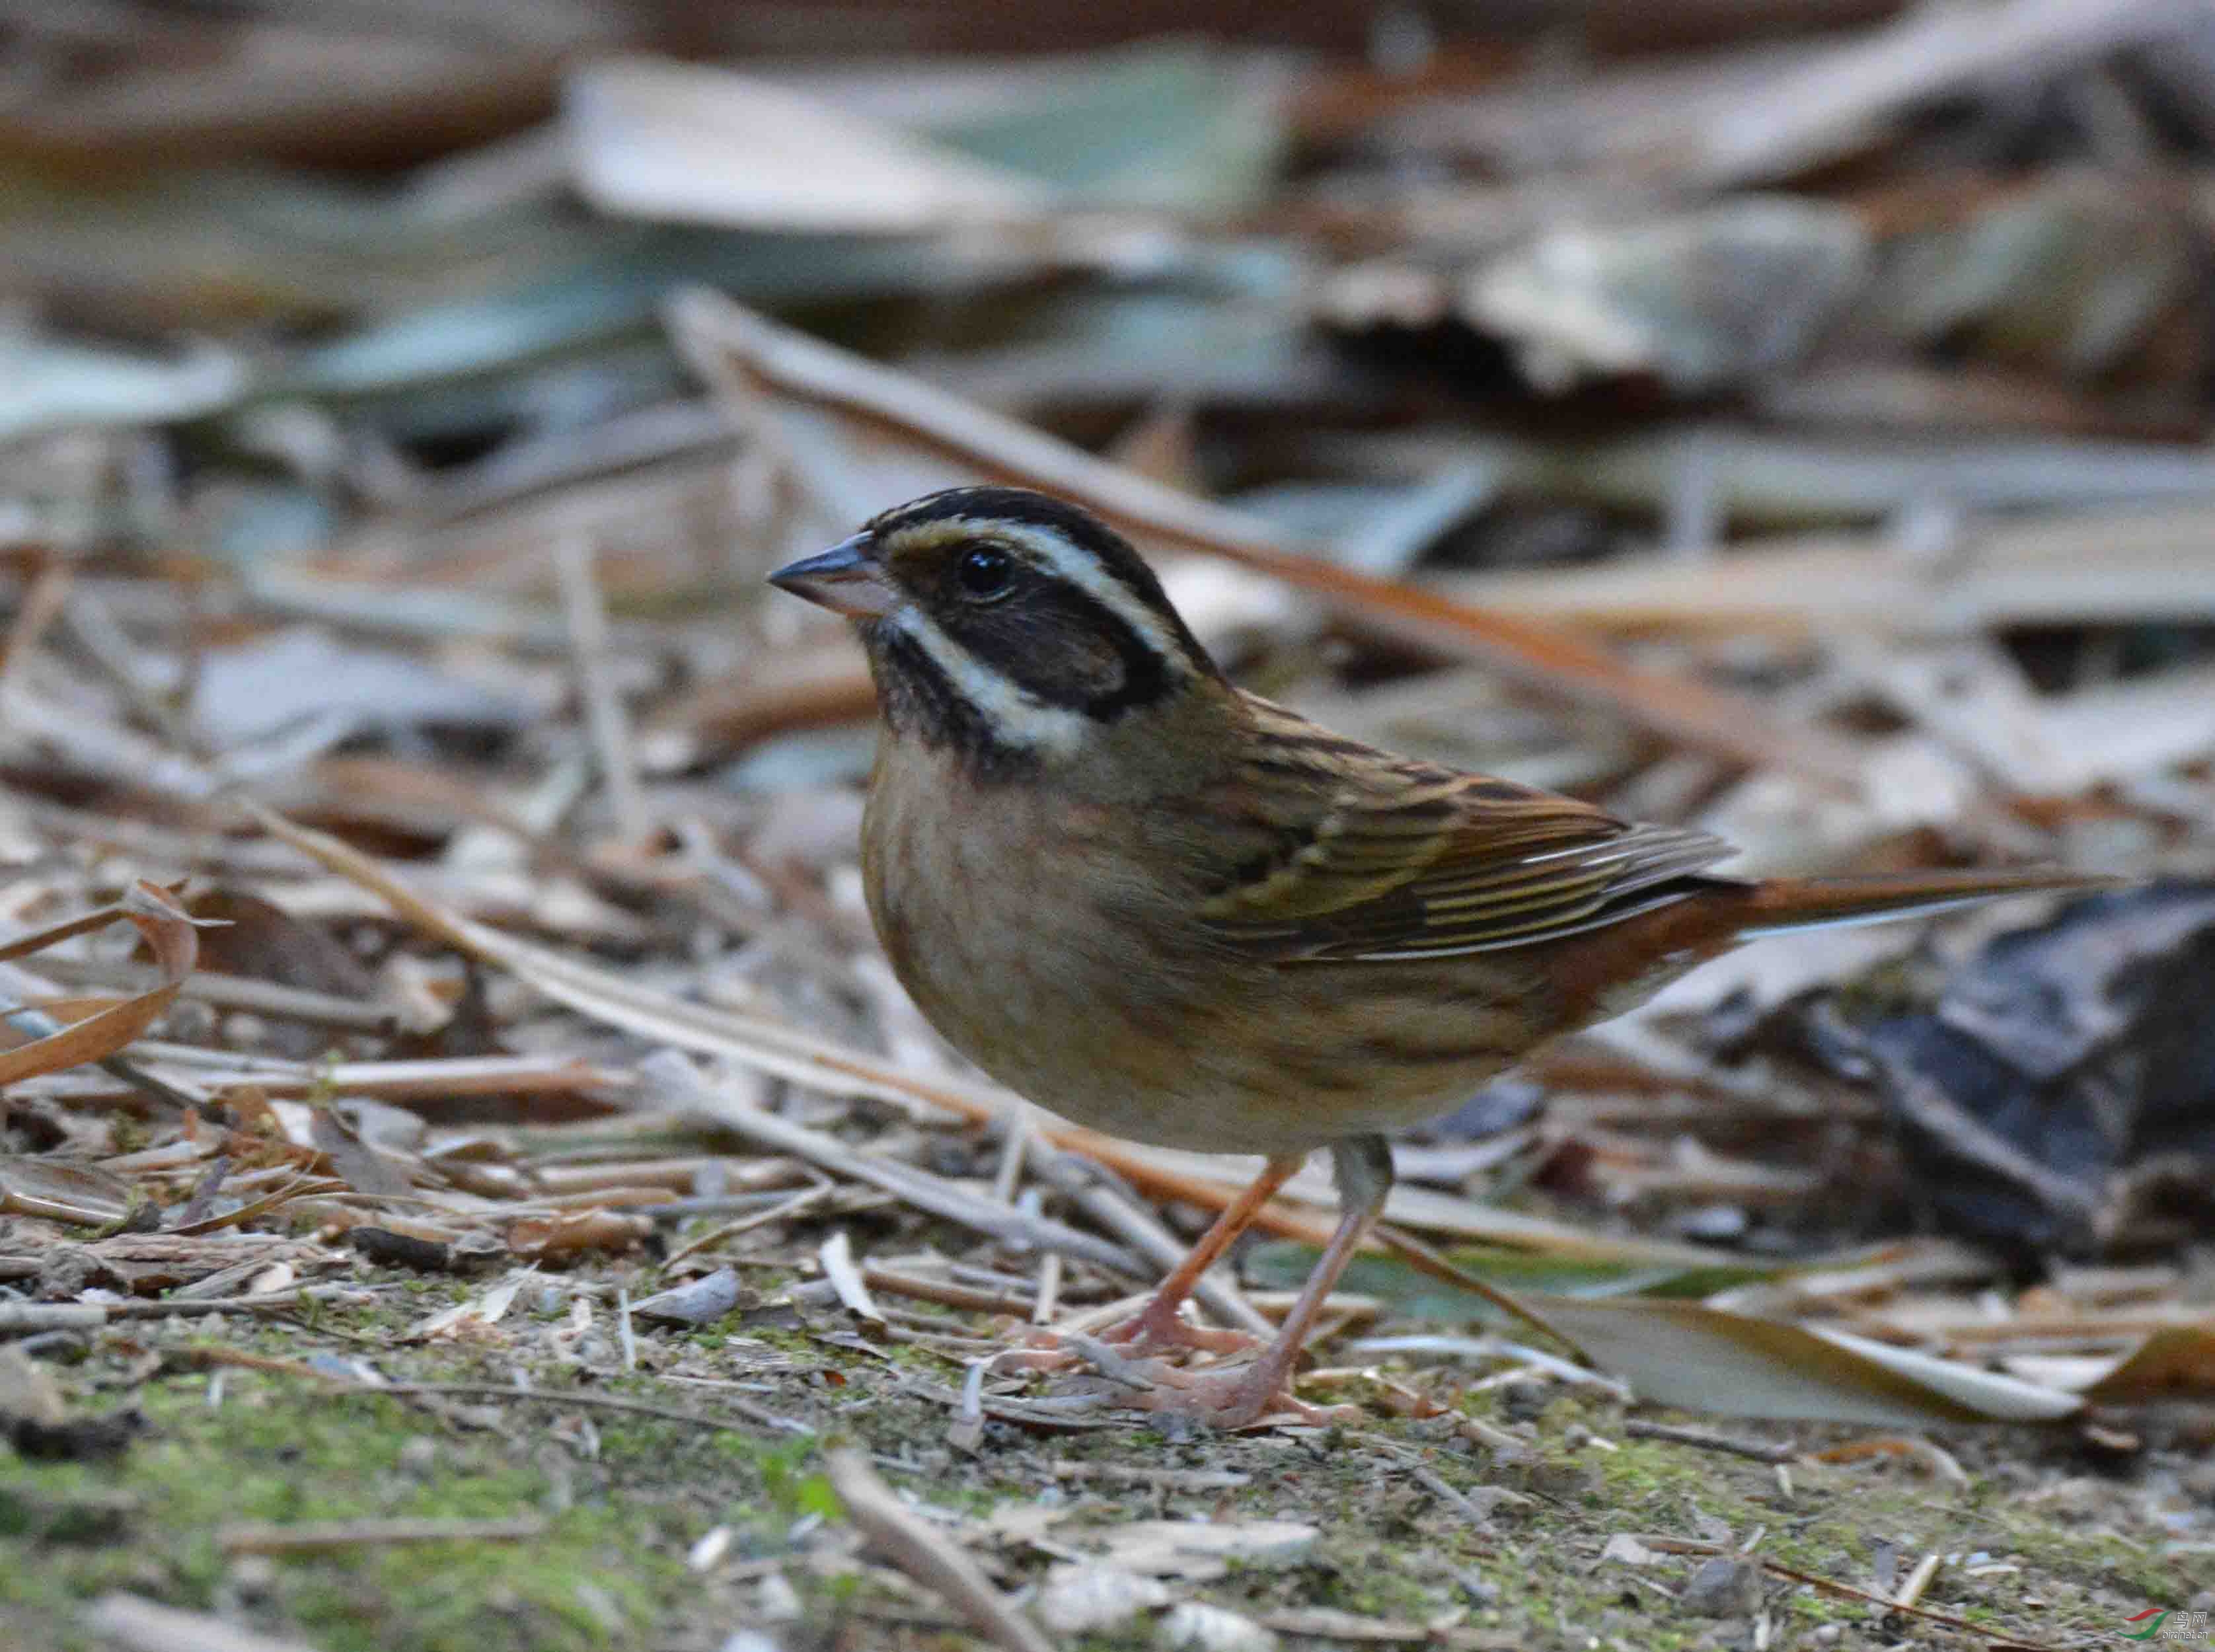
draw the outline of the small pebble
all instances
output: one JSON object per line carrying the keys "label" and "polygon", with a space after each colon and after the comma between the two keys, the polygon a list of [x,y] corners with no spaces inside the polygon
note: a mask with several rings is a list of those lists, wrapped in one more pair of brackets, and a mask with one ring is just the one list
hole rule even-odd
{"label": "small pebble", "polygon": [[802,1614],[802,1605],[795,1587],[780,1573],[770,1573],[761,1581],[756,1594],[756,1612],[762,1621],[781,1623],[796,1621]]}
{"label": "small pebble", "polygon": [[1108,1563],[1063,1563],[1051,1568],[1037,1597],[1035,1613],[1048,1629],[1061,1636],[1114,1631],[1145,1612],[1169,1604],[1170,1592],[1163,1582]]}
{"label": "small pebble", "polygon": [[1683,1611],[1699,1616],[1721,1618],[1751,1615],[1758,1600],[1760,1569],[1750,1562],[1732,1556],[1717,1556],[1705,1562],[1685,1585],[1678,1599]]}
{"label": "small pebble", "polygon": [[579,1605],[611,1637],[624,1628],[624,1618],[622,1610],[608,1590],[596,1583],[580,1580],[573,1586],[573,1593]]}
{"label": "small pebble", "polygon": [[1555,1386],[1551,1383],[1539,1380],[1519,1380],[1503,1385],[1500,1391],[1500,1410],[1507,1421],[1514,1422],[1532,1422],[1539,1420],[1555,1395]]}
{"label": "small pebble", "polygon": [[1686,1237],[1714,1243],[1727,1243],[1743,1238],[1750,1225],[1746,1211],[1736,1205],[1712,1204],[1684,1213],[1673,1225]]}
{"label": "small pebble", "polygon": [[1190,1652],[1273,1652],[1279,1643],[1274,1633],[1237,1612],[1200,1602],[1185,1602],[1173,1607],[1160,1622],[1159,1638],[1163,1644],[1172,1649],[1188,1649]]}

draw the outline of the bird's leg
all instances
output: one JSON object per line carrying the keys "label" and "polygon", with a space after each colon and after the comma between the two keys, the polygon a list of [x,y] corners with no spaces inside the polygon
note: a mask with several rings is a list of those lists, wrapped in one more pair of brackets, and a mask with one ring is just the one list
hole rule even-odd
{"label": "bird's leg", "polygon": [[[1100,1332],[1098,1340],[1126,1354],[1141,1356],[1181,1347],[1218,1354],[1246,1351],[1257,1345],[1257,1339],[1245,1331],[1197,1327],[1183,1317],[1180,1310],[1212,1266],[1250,1225],[1267,1201],[1297,1172],[1304,1160],[1299,1157],[1271,1158],[1260,1175],[1222,1213],[1138,1313]],[[1038,1333],[1032,1348],[1003,1355],[995,1364],[998,1369],[1053,1370],[1074,1362],[1054,1332]]]}
{"label": "bird's leg", "polygon": [[1395,1176],[1389,1145],[1381,1136],[1368,1135],[1343,1141],[1333,1146],[1334,1172],[1343,1210],[1341,1222],[1277,1336],[1255,1361],[1233,1369],[1190,1372],[1156,1365],[1147,1370],[1156,1384],[1124,1401],[1144,1409],[1179,1413],[1223,1428],[1240,1427],[1263,1418],[1288,1413],[1304,1422],[1335,1422],[1360,1416],[1356,1407],[1319,1408],[1298,1400],[1290,1391],[1293,1366],[1326,1299],[1381,1215]]}
{"label": "bird's leg", "polygon": [[1223,1212],[1174,1271],[1164,1279],[1153,1298],[1139,1313],[1101,1332],[1100,1340],[1139,1355],[1168,1348],[1192,1348],[1218,1354],[1242,1351],[1255,1345],[1256,1339],[1243,1331],[1211,1330],[1195,1326],[1181,1316],[1181,1309],[1207,1271],[1248,1227],[1267,1201],[1301,1167],[1302,1157],[1272,1157],[1260,1175]]}

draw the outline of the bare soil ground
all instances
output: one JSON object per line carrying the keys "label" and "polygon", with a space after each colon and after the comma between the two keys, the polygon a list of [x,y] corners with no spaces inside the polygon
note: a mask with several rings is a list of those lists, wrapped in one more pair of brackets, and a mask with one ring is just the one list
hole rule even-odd
{"label": "bare soil ground", "polygon": [[[2103,1646],[2148,1607],[2206,1608],[2215,1558],[2161,1558],[2164,1513],[2209,1492],[2203,1417],[2161,1419],[2141,1450],[2101,1453],[2081,1435],[1966,1431],[1939,1439],[1946,1457],[1910,1452],[1819,1464],[1805,1453],[1867,1434],[1742,1424],[1730,1436],[1803,1448],[1784,1466],[1625,1434],[1625,1408],[1597,1390],[1525,1382],[1462,1396],[1446,1414],[1420,1422],[1390,1416],[1376,1384],[1352,1379],[1339,1392],[1375,1413],[1361,1428],[1171,1434],[1126,1414],[1066,1434],[990,1420],[973,1450],[948,1443],[960,1368],[911,1347],[868,1348],[845,1315],[758,1308],[704,1332],[637,1330],[629,1371],[604,1299],[625,1268],[546,1275],[499,1324],[467,1339],[402,1348],[393,1336],[473,1287],[361,1267],[368,1306],[322,1306],[309,1318],[158,1320],[73,1341],[60,1378],[74,1416],[133,1415],[130,1442],[111,1457],[0,1464],[0,1621],[9,1645],[104,1647],[83,1625],[86,1604],[110,1589],[242,1617],[278,1637],[330,1649],[719,1649],[742,1629],[779,1649],[963,1646],[974,1634],[942,1600],[862,1550],[821,1471],[825,1444],[850,1444],[1008,1589],[1040,1588],[1101,1555],[1161,1581],[1122,1625],[1065,1637],[1073,1646],[1154,1646],[1169,1633],[1231,1637],[1184,1643],[1561,1649]],[[404,1519],[530,1521],[521,1540],[386,1541],[372,1522]],[[1228,1559],[1152,1538],[1136,1522],[1200,1522],[1231,1535]],[[1936,1565],[1911,1614],[1826,1591],[1824,1581],[1893,1594],[1930,1556]],[[336,1378],[363,1360],[393,1384],[482,1384],[476,1391],[384,1397]],[[289,1526],[296,1546],[266,1554],[255,1523]],[[1768,1569],[1718,1575],[1715,1552],[1749,1555]],[[1168,1615],[1189,1602],[1224,1608],[1233,1620]]]}

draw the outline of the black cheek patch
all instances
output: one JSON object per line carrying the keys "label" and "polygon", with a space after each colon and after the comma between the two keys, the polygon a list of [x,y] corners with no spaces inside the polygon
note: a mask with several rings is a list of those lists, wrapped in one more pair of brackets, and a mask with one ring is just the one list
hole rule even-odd
{"label": "black cheek patch", "polygon": [[984,783],[1014,779],[1034,768],[1035,756],[1001,740],[992,724],[956,687],[926,650],[902,632],[879,625],[863,627],[863,642],[869,653],[885,722],[894,729],[911,734],[929,746],[953,749],[962,755],[973,777]]}
{"label": "black cheek patch", "polygon": [[949,637],[987,668],[1000,674],[1043,703],[1082,713],[1097,721],[1111,721],[1126,711],[1159,701],[1175,685],[1171,666],[1122,617],[1080,589],[1058,582],[1040,581],[993,605],[948,614],[942,622]]}

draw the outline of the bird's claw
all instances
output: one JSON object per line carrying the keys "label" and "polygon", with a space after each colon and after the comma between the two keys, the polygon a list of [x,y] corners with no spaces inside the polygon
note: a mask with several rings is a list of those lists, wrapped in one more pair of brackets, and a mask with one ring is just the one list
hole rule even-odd
{"label": "bird's claw", "polygon": [[1218,1357],[1249,1352],[1261,1346],[1260,1339],[1239,1330],[1198,1326],[1173,1310],[1163,1311],[1151,1306],[1092,1336],[1044,1330],[1030,1331],[1026,1347],[1007,1351],[993,1360],[994,1372],[1052,1373],[1088,1362],[1105,1374],[1110,1359],[1127,1364],[1169,1351],[1187,1350]]}
{"label": "bird's claw", "polygon": [[1360,1422],[1365,1417],[1359,1407],[1352,1405],[1320,1406],[1297,1398],[1287,1383],[1265,1384],[1259,1365],[1195,1373],[1157,1361],[1146,1361],[1143,1374],[1154,1379],[1144,1387],[1117,1397],[1116,1403],[1145,1410],[1174,1415],[1223,1429],[1287,1423],[1316,1427]]}
{"label": "bird's claw", "polygon": [[[1285,1382],[1267,1383],[1255,1362],[1195,1371],[1165,1359],[1133,1354],[1130,1345],[1148,1346],[1133,1336],[1120,1345],[1104,1337],[1065,1333],[1053,1336],[1050,1344],[1009,1350],[993,1360],[995,1371],[1055,1372],[1084,1364],[1102,1381],[1088,1399],[1090,1407],[1123,1407],[1179,1416],[1222,1429],[1287,1422],[1314,1427],[1359,1422],[1365,1415],[1356,1405],[1319,1406],[1298,1399]],[[1251,1347],[1253,1338],[1241,1338],[1241,1345]]]}

